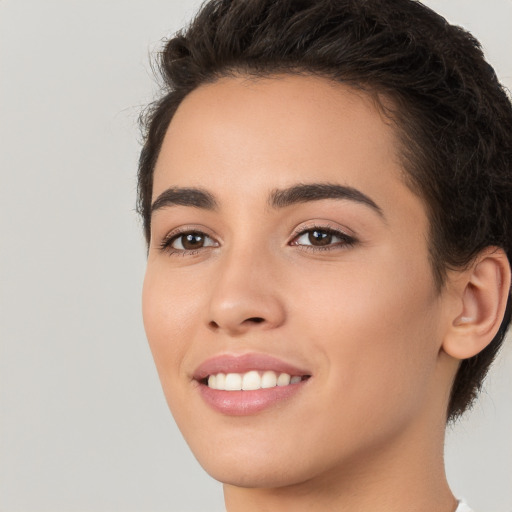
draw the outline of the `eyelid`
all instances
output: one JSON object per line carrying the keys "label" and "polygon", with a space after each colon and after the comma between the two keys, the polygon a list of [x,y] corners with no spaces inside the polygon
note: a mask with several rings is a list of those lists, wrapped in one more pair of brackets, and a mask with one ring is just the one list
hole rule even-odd
{"label": "eyelid", "polygon": [[346,227],[340,225],[331,221],[323,220],[313,220],[305,223],[302,223],[293,229],[291,237],[293,239],[300,235],[304,233],[315,229],[320,230],[331,232],[335,234],[338,233],[345,237],[356,239],[357,237],[356,233],[352,230]]}
{"label": "eyelid", "polygon": [[[187,254],[191,254],[203,249],[207,249],[213,247],[218,247],[220,243],[217,237],[211,233],[211,230],[201,225],[184,225],[173,229],[164,236],[158,244],[159,249],[164,252]],[[190,233],[198,233],[214,241],[216,245],[209,245],[205,247],[201,247],[196,249],[187,250],[171,248],[171,245],[175,240],[181,236]]]}
{"label": "eyelid", "polygon": [[[312,221],[305,224],[303,223],[295,228],[287,245],[292,245],[307,250],[328,250],[353,245],[358,241],[352,230],[336,225],[329,221]],[[167,252],[173,254],[192,255],[204,249],[219,247],[221,243],[218,236],[212,234],[211,230],[202,225],[184,225],[173,229],[166,234],[158,244],[158,248],[163,252]],[[338,242],[324,246],[319,246],[293,243],[301,236],[314,230],[327,232],[341,239],[341,242]],[[181,236],[190,233],[197,233],[203,235],[213,241],[213,244],[195,249],[177,249],[170,246],[175,240]]]}
{"label": "eyelid", "polygon": [[[324,221],[324,222],[314,221],[307,224],[303,224],[294,229],[294,231],[288,244],[298,247],[305,250],[319,250],[321,251],[330,250],[342,247],[351,246],[359,242],[356,236],[351,230],[337,226],[333,226],[331,222]],[[343,241],[323,246],[319,246],[293,243],[302,236],[314,230],[327,232],[341,239]]]}

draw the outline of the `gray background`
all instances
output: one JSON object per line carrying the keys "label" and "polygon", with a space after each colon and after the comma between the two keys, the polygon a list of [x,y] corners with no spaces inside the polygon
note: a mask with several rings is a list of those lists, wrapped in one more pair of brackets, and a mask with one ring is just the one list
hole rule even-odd
{"label": "gray background", "polygon": [[[0,230],[0,331],[0,512],[146,511],[223,511],[221,486],[205,475],[188,451],[167,410],[145,339],[140,314],[140,293],[145,261],[144,245],[134,208],[136,162],[139,150],[137,120],[140,107],[152,99],[156,89],[149,63],[149,53],[160,45],[160,39],[184,24],[200,2],[171,0],[0,0]],[[487,382],[486,391],[476,408],[448,436],[446,456],[450,481],[455,491],[482,512],[512,512],[512,344],[510,339]],[[431,0],[427,3],[456,23],[469,27],[483,43],[487,54],[503,81],[512,87],[512,2],[508,0]]]}

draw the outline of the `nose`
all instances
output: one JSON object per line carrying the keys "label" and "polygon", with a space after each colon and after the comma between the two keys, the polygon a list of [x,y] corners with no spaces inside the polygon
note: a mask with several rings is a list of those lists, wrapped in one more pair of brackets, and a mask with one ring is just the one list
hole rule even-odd
{"label": "nose", "polygon": [[266,330],[278,327],[284,323],[286,315],[284,304],[276,278],[277,271],[270,259],[254,253],[237,254],[233,251],[231,255],[218,264],[216,279],[213,279],[209,304],[207,322],[210,329],[234,336],[242,335],[252,330]]}

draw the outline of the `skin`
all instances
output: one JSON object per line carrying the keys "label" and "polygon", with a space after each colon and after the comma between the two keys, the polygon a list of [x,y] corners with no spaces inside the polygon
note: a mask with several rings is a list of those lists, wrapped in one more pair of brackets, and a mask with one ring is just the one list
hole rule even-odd
{"label": "skin", "polygon": [[[457,504],[446,482],[443,460],[443,443],[449,390],[459,362],[442,348],[456,316],[464,314],[457,278],[437,291],[428,258],[428,222],[424,203],[403,183],[398,144],[392,127],[382,117],[370,98],[341,85],[308,76],[283,76],[257,80],[230,77],[195,89],[181,104],[168,129],[155,170],[153,200],[170,187],[198,187],[209,192],[219,205],[216,210],[179,205],[157,209],[152,216],[151,239],[143,295],[144,324],[166,398],[178,425],[200,464],[224,484],[227,511],[316,510],[451,512]],[[312,377],[293,398],[250,416],[227,416],[213,410],[202,400],[192,375],[202,361],[219,354],[242,354],[255,352],[269,354],[308,370]],[[354,200],[322,199],[273,209],[267,201],[271,191],[306,183],[329,183],[355,188],[373,200],[382,212]],[[177,229],[203,231],[208,245],[194,251],[183,251],[176,240],[173,253],[160,246]],[[296,235],[314,226],[341,231],[356,240],[352,243],[334,237],[328,250],[314,250],[307,235]]]}

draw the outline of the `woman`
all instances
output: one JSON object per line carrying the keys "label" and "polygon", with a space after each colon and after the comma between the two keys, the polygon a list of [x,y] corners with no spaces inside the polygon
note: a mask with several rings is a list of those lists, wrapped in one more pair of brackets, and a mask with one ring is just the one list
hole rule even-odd
{"label": "woman", "polygon": [[512,226],[512,106],[473,37],[418,3],[408,0],[326,1],[220,0],[206,3],[189,28],[168,41],[160,61],[168,90],[148,113],[146,137],[139,168],[139,204],[148,243],[148,263],[143,295],[144,324],[168,404],[195,457],[212,476],[223,483],[227,511],[278,510],[422,511],[459,512],[469,509],[455,499],[446,481],[443,462],[444,427],[470,406],[510,324],[510,269]]}

